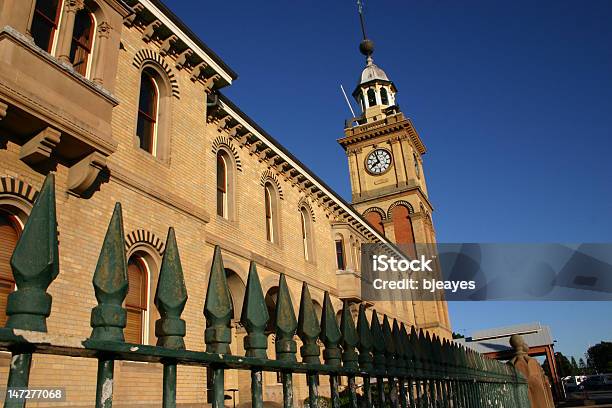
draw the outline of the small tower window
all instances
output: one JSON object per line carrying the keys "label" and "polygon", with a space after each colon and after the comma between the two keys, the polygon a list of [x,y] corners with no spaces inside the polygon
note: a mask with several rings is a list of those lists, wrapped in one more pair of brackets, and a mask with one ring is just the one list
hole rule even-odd
{"label": "small tower window", "polygon": [[368,107],[371,107],[376,105],[376,94],[374,89],[370,88],[367,92],[368,102]]}
{"label": "small tower window", "polygon": [[71,43],[70,60],[73,66],[78,73],[86,77],[89,58],[92,49],[94,28],[94,18],[92,13],[86,8],[78,11],[76,15],[72,41]]}
{"label": "small tower window", "polygon": [[58,23],[59,19],[61,2],[57,0],[37,0],[32,21],[30,32],[36,45],[48,52],[51,52],[53,44],[55,33],[58,27]]}
{"label": "small tower window", "polygon": [[420,179],[420,169],[418,159],[416,154],[413,154],[414,165],[415,169],[415,173],[418,179],[419,177]]}
{"label": "small tower window", "polygon": [[386,88],[382,88],[381,91],[381,104],[384,105],[389,105],[389,102],[387,90]]}

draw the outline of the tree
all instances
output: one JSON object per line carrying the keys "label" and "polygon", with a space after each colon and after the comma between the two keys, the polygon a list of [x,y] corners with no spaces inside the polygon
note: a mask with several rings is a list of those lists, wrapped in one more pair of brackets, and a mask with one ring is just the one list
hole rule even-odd
{"label": "tree", "polygon": [[[567,357],[560,352],[555,352],[554,355],[557,368],[557,373],[560,379],[567,376],[575,375],[571,364]],[[548,368],[548,361],[546,358],[542,366],[546,374],[551,378],[553,378]]]}
{"label": "tree", "polygon": [[578,375],[580,372],[578,365],[576,361],[575,357],[572,356],[570,362],[572,369],[573,375]]}
{"label": "tree", "polygon": [[612,371],[612,342],[605,342],[605,341],[591,347],[587,351],[587,365],[597,373],[603,373],[607,372]]}
{"label": "tree", "polygon": [[580,358],[578,363],[580,370],[580,374],[582,375],[586,375],[588,372],[587,367],[583,358]]}
{"label": "tree", "polygon": [[465,336],[459,333],[453,332],[452,334],[452,338],[454,339],[458,339],[465,338]]}

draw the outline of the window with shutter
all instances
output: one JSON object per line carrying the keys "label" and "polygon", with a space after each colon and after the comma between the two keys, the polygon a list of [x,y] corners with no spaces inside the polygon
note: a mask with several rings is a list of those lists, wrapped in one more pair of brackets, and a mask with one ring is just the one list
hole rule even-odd
{"label": "window with shutter", "polygon": [[6,308],[8,296],[15,288],[15,284],[10,264],[10,259],[17,243],[20,229],[9,214],[0,211],[0,327],[4,327],[7,318],[6,313]]}
{"label": "window with shutter", "polygon": [[125,341],[131,343],[144,343],[143,339],[145,319],[145,315],[147,311],[147,268],[143,259],[137,256],[132,256],[128,263],[128,278],[129,286],[128,293],[126,297],[125,305],[127,312],[127,324],[124,330]]}

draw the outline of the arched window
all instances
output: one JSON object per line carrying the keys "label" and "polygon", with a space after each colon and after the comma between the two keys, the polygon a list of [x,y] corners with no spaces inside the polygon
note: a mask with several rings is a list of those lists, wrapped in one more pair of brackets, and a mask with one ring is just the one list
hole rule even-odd
{"label": "arched window", "polygon": [[401,245],[401,249],[406,250],[408,255],[413,258],[416,257],[415,241],[412,223],[411,221],[409,209],[403,205],[396,205],[392,211],[392,217],[395,235],[395,240],[398,245]]}
{"label": "arched window", "polygon": [[375,211],[371,211],[367,213],[365,217],[368,222],[379,232],[384,235],[385,233],[382,216],[379,212]]}
{"label": "arched window", "polygon": [[36,45],[46,51],[51,52],[53,45],[55,34],[57,30],[59,21],[61,2],[60,0],[37,0],[32,20],[30,32]]}
{"label": "arched window", "polygon": [[381,104],[384,105],[389,105],[389,102],[387,90],[386,88],[381,88]]}
{"label": "arched window", "polygon": [[368,102],[368,106],[371,107],[376,105],[377,104],[376,99],[376,94],[374,89],[372,88],[370,88],[367,92]]}
{"label": "arched window", "polygon": [[155,74],[151,68],[145,68],[142,72],[141,77],[137,129],[137,134],[139,141],[140,148],[150,153],[155,156],[157,151],[157,131],[159,96],[159,89],[155,79]]}
{"label": "arched window", "polygon": [[339,238],[335,240],[335,248],[337,265],[337,269],[342,270],[346,269],[346,265],[344,249],[344,242],[342,238]]}
{"label": "arched window", "polygon": [[217,214],[222,217],[228,218],[228,171],[227,160],[225,156],[221,150],[217,154],[217,172],[216,176],[217,180]]}
{"label": "arched window", "polygon": [[278,286],[274,286],[267,291],[264,298],[267,310],[269,315],[269,319],[266,328],[266,333],[270,334],[275,332],[276,324],[276,305],[278,297],[279,288]]}
{"label": "arched window", "polygon": [[0,210],[0,327],[4,327],[7,319],[6,310],[8,295],[15,289],[15,283],[10,264],[10,260],[19,238],[21,229],[15,218],[9,214]]}
{"label": "arched window", "polygon": [[127,324],[124,331],[125,341],[129,343],[138,343],[136,344],[146,343],[145,335],[147,331],[148,293],[148,267],[144,258],[133,254],[128,261],[128,283],[129,287],[125,302],[125,306],[127,311]]}
{"label": "arched window", "polygon": [[418,179],[419,177],[420,179],[420,168],[418,160],[416,153],[413,153],[413,159],[414,163],[415,173]]}
{"label": "arched window", "polygon": [[93,13],[86,7],[77,12],[75,18],[75,22],[70,52],[70,61],[77,72],[84,76],[87,75],[88,62],[89,62],[93,44],[95,22]]}
{"label": "arched window", "polygon": [[279,243],[278,230],[277,207],[277,198],[276,191],[270,183],[266,183],[264,190],[265,217],[266,229],[266,239],[273,243]]}
{"label": "arched window", "polygon": [[303,251],[305,260],[309,261],[313,261],[313,254],[312,225],[312,218],[310,213],[307,208],[303,207],[300,210],[300,216],[302,235],[303,247]]}
{"label": "arched window", "polygon": [[241,318],[242,306],[245,296],[246,286],[244,282],[240,277],[233,269],[225,268],[227,282],[229,290],[232,303],[233,311],[233,315],[232,317],[233,323],[237,324]]}

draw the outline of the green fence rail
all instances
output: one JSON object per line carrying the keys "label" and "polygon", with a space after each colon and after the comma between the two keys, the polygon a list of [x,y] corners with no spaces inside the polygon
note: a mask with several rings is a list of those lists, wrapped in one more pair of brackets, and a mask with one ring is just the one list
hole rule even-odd
{"label": "green fence rail", "polygon": [[[155,324],[156,346],[124,343],[123,329],[126,325],[126,311],[122,306],[128,290],[127,265],[120,203],[116,205],[104,241],[93,278],[93,284],[98,305],[91,310],[92,335],[78,344],[47,333],[46,320],[50,314],[52,299],[46,290],[59,273],[57,227],[55,204],[54,177],[52,173],[46,179],[11,259],[11,264],[17,288],[8,298],[6,327],[0,329],[0,349],[10,351],[12,356],[7,387],[27,387],[33,352],[98,359],[96,408],[112,407],[114,361],[121,360],[154,362],[163,365],[163,408],[176,407],[177,365],[203,366],[212,371],[212,407],[224,407],[224,373],[231,368],[251,371],[252,407],[262,408],[262,371],[281,372],[284,407],[294,407],[293,374],[306,375],[309,392],[309,407],[319,407],[318,376],[330,377],[331,407],[349,406],[386,407],[529,407],[527,382],[514,368],[422,331],[418,332],[384,316],[381,322],[375,310],[369,323],[364,306],[360,306],[356,325],[345,301],[339,326],[329,295],[325,293],[322,315],[319,322],[312,302],[307,284],[303,283],[298,318],[294,314],[291,297],[284,275],[280,274],[275,323],[275,360],[267,354],[266,326],[269,317],[255,263],[251,263],[240,320],[247,332],[244,342],[245,356],[230,355],[232,305],[220,248],[215,248],[204,307],[206,352],[185,350],[186,323],[180,316],[188,298],[174,230],[169,230],[154,301],[160,315]],[[348,402],[341,402],[339,394],[339,378],[348,378]],[[25,407],[24,401],[5,399],[6,408]],[[299,350],[301,362],[297,361],[296,333],[302,344]],[[356,378],[363,378],[362,393],[357,393]],[[324,344],[321,363],[319,340]]]}

